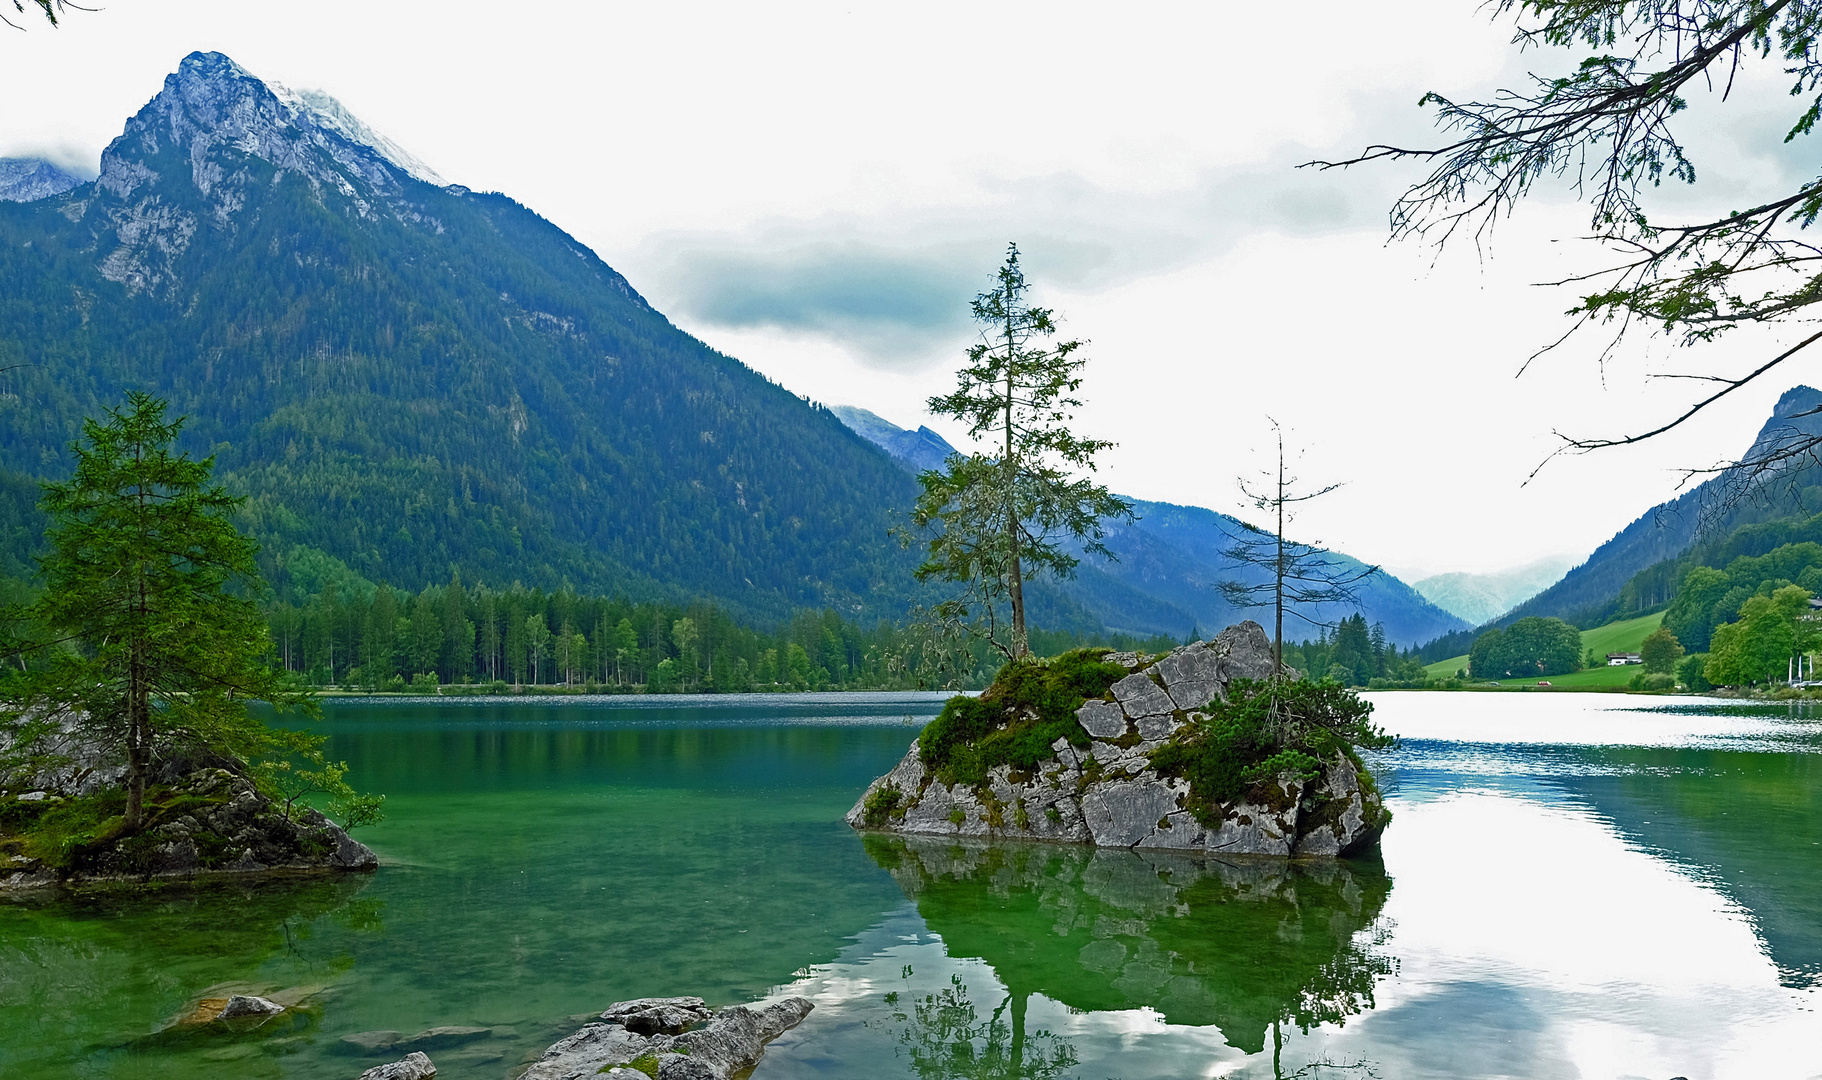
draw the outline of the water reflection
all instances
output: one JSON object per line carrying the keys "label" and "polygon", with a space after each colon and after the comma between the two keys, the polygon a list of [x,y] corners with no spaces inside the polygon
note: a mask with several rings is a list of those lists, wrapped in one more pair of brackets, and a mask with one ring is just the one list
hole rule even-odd
{"label": "water reflection", "polygon": [[[7,897],[0,907],[0,1066],[1,1075],[28,1061],[40,1067],[50,1064],[39,1055],[52,1047],[65,1065],[84,1060],[91,1069],[128,1058],[135,1076],[193,1075],[202,1063],[295,1052],[291,1037],[315,1026],[323,1002],[354,965],[349,936],[377,933],[383,926],[383,904],[360,896],[373,880],[367,874],[132,889],[100,888],[74,893],[39,891]],[[236,992],[265,994],[300,1006],[280,1024],[242,1033],[180,1030],[171,1026],[198,997]],[[98,1025],[97,1003],[106,1002],[105,1020]]]}
{"label": "water reflection", "polygon": [[1357,862],[1226,861],[1160,853],[1018,844],[964,845],[924,838],[869,836],[866,849],[898,882],[950,956],[985,960],[1007,991],[1009,1047],[1022,1043],[1025,1005],[1035,993],[1084,1013],[1150,1008],[1170,1024],[1217,1027],[1229,1046],[1249,1054],[1261,1052],[1280,1025],[1307,1030],[1373,1009],[1375,980],[1392,972],[1396,963],[1382,949],[1386,928],[1377,922],[1393,884],[1379,864]]}

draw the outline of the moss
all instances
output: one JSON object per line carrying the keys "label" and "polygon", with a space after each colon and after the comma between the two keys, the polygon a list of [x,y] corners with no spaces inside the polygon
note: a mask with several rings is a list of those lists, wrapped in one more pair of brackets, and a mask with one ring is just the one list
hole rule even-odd
{"label": "moss", "polygon": [[1053,823],[1059,823],[1063,817],[1055,806],[1046,807],[1045,815],[1047,819]]}
{"label": "moss", "polygon": [[649,1051],[629,1061],[621,1064],[610,1064],[604,1065],[597,1070],[598,1073],[606,1073],[617,1068],[626,1068],[640,1072],[656,1080],[658,1075],[659,1063],[658,1055]]}
{"label": "moss", "polygon": [[875,828],[882,827],[889,820],[903,819],[903,811],[901,805],[904,797],[902,792],[893,784],[888,783],[883,785],[867,796],[863,806],[862,818],[865,825]]}
{"label": "moss", "polygon": [[1020,798],[1016,802],[1014,813],[1014,824],[1021,829],[1030,829],[1030,817],[1024,799]]}
{"label": "moss", "polygon": [[952,808],[946,817],[950,822],[958,827],[964,823],[966,819],[966,813],[958,806]]}
{"label": "moss", "polygon": [[[162,823],[228,801],[225,797],[204,797],[184,789],[155,786],[147,790],[144,803],[145,827],[136,834],[127,828],[125,818],[126,796],[123,790],[111,790],[81,797],[23,803],[11,799],[0,814],[0,845],[10,852],[37,859],[53,869],[65,873],[93,868],[110,852],[118,859],[120,869],[138,873],[148,870],[161,840],[147,835]],[[211,866],[211,834],[199,833],[192,836],[204,865]]]}
{"label": "moss", "polygon": [[1240,679],[1229,687],[1229,701],[1210,703],[1205,714],[1179,730],[1167,744],[1150,754],[1151,766],[1162,776],[1188,779],[1191,789],[1185,805],[1203,824],[1213,828],[1225,818],[1225,807],[1243,799],[1281,812],[1290,809],[1295,799],[1279,782],[1286,774],[1306,781],[1320,774],[1320,763],[1340,752],[1348,752],[1368,784],[1370,775],[1352,750],[1355,745],[1385,747],[1394,742],[1370,723],[1371,706],[1351,690],[1329,682],[1255,682]]}
{"label": "moss", "polygon": [[1023,660],[1006,665],[981,697],[953,697],[919,737],[920,755],[927,770],[944,783],[977,786],[984,782],[989,771],[1003,763],[1027,774],[1053,755],[1052,744],[1060,737],[1077,746],[1089,746],[1090,738],[1075,720],[1075,712],[1087,697],[1102,697],[1111,685],[1129,673],[1122,666],[1104,661],[1107,649],[1081,649],[1047,660]]}

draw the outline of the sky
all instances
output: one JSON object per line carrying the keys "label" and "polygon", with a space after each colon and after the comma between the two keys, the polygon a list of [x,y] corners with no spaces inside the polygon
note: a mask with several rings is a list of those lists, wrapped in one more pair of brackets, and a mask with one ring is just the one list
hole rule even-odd
{"label": "sky", "polygon": [[[961,446],[964,432],[923,405],[950,388],[974,333],[967,310],[1015,241],[1037,301],[1056,310],[1089,357],[1077,430],[1113,441],[1098,474],[1115,492],[1247,515],[1237,481],[1269,467],[1275,418],[1309,486],[1344,485],[1306,508],[1294,531],[1413,579],[1447,571],[1494,571],[1553,554],[1586,555],[1702,467],[1741,453],[1784,389],[1822,374],[1797,365],[1643,447],[1546,459],[1562,434],[1615,437],[1657,425],[1693,398],[1692,384],[1650,376],[1753,368],[1793,331],[1745,332],[1693,351],[1635,333],[1609,356],[1598,329],[1526,363],[1565,330],[1574,291],[1537,284],[1603,265],[1573,191],[1549,185],[1479,245],[1388,242],[1387,209],[1418,171],[1394,164],[1325,172],[1296,166],[1377,143],[1434,141],[1424,91],[1474,99],[1573,62],[1566,54],[1519,50],[1478,0],[1297,4],[922,3],[917,5],[370,2],[261,3],[111,0],[103,7],[0,36],[0,156],[40,155],[92,174],[101,151],[190,50],[220,50],[266,80],[324,91],[453,183],[510,194],[587,243],[678,325],[812,401],[861,406],[907,428],[927,424]],[[1727,98],[1698,87],[1683,128],[1702,180],[1653,196],[1669,216],[1731,206],[1796,185],[1822,167],[1814,140],[1780,141],[1804,103],[1763,65],[1748,68]]]}

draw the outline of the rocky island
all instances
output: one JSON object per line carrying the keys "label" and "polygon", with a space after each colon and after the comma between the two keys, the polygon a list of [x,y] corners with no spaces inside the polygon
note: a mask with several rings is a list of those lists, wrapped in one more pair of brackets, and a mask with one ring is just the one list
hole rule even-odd
{"label": "rocky island", "polygon": [[372,871],[379,863],[374,853],[317,810],[299,804],[286,808],[261,791],[238,760],[215,754],[190,754],[168,747],[152,761],[145,803],[146,821],[140,830],[128,830],[120,814],[125,801],[125,761],[72,728],[38,762],[53,760],[58,764],[0,772],[0,891],[88,883],[162,880],[272,872]]}
{"label": "rocky island", "polygon": [[1276,679],[1270,641],[1258,623],[1247,621],[1160,656],[1085,649],[1046,661],[1011,663],[979,698],[953,698],[893,770],[873,782],[845,818],[856,829],[925,836],[1012,838],[1227,855],[1336,857],[1356,854],[1374,845],[1391,816],[1355,746],[1389,743],[1364,721],[1372,707],[1338,686],[1303,682],[1288,668]]}

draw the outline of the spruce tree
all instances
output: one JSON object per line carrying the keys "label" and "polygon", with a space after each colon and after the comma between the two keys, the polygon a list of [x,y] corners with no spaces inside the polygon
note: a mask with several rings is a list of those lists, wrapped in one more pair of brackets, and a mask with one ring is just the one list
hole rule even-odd
{"label": "spruce tree", "polygon": [[[951,457],[943,470],[926,471],[918,477],[922,490],[911,515],[917,528],[939,527],[915,576],[966,584],[973,602],[957,600],[936,609],[939,622],[985,618],[989,639],[1012,661],[1029,653],[1024,583],[1029,574],[1044,570],[1070,577],[1079,560],[1062,546],[1070,539],[1086,552],[1112,558],[1101,541],[1105,518],[1131,518],[1131,505],[1077,472],[1094,470],[1094,456],[1113,443],[1080,437],[1069,429],[1082,379],[1081,340],[1052,341],[1058,329],[1053,310],[1031,306],[1016,244],[1010,246],[994,288],[974,299],[971,312],[982,328],[981,341],[970,348],[954,393],[929,399],[929,410],[965,421],[970,437],[992,439],[993,453]],[[1006,641],[995,632],[995,609],[1004,602],[1012,621]]]}
{"label": "spruce tree", "polygon": [[62,648],[18,687],[10,704],[21,712],[69,718],[99,742],[122,749],[127,765],[126,826],[133,830],[143,826],[145,790],[154,752],[168,748],[249,757],[268,746],[271,733],[246,707],[254,699],[315,713],[314,700],[292,688],[269,660],[272,649],[266,623],[251,597],[263,589],[252,540],[240,534],[231,519],[242,501],[211,482],[214,458],[197,461],[172,449],[184,421],[165,422],[166,402],[135,391],[124,409],[109,409],[104,421],[86,420],[71,479],[45,485],[41,506],[50,519],[47,554],[39,560],[45,589],[31,613]]}

